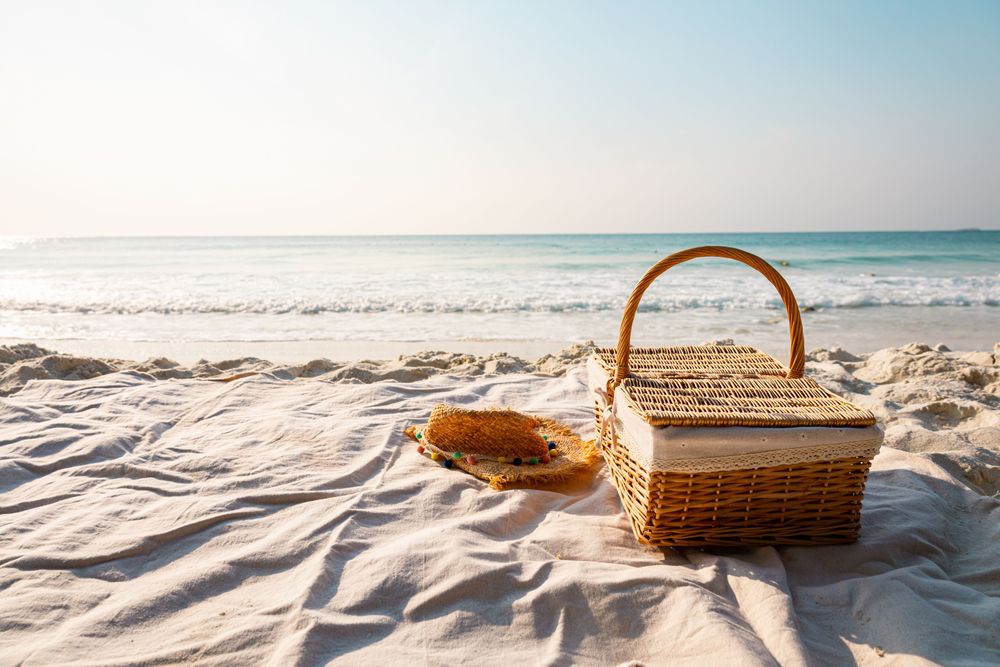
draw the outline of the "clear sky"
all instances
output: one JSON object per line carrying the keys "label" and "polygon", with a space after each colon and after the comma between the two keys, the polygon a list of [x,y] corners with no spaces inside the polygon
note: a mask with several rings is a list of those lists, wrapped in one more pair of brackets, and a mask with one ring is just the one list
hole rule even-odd
{"label": "clear sky", "polygon": [[0,1],[0,233],[53,235],[126,234],[255,234],[783,231],[1000,227],[1000,2],[465,2],[133,2]]}

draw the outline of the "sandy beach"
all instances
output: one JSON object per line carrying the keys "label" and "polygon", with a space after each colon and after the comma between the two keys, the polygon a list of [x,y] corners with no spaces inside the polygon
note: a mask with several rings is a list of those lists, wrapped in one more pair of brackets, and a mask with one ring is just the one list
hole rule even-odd
{"label": "sandy beach", "polygon": [[474,406],[503,405],[560,418],[590,438],[593,428],[583,366],[590,347],[581,345],[532,361],[505,354],[478,356],[428,351],[384,361],[277,363],[251,358],[182,365],[161,357],[140,362],[63,355],[28,344],[0,348],[0,649],[3,664],[319,664],[380,664],[399,657],[427,664],[822,664],[965,664],[991,664],[1000,659],[1000,550],[1000,347],[964,354],[916,343],[859,356],[838,348],[810,351],[806,370],[822,384],[875,412],[887,433],[867,487],[860,541],[844,546],[719,551],[653,549],[637,545],[603,464],[589,482],[565,489],[496,491],[464,473],[446,471],[414,453],[401,431],[424,418],[439,400]]}

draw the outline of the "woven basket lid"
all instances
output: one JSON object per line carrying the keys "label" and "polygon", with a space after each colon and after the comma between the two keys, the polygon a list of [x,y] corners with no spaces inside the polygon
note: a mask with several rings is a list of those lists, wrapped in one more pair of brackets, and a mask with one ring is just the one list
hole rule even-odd
{"label": "woven basket lid", "polygon": [[[727,345],[706,345],[656,348],[631,348],[629,374],[619,385],[627,400],[628,407],[653,426],[741,426],[786,427],[811,426],[857,427],[874,425],[874,414],[831,393],[809,378],[788,378],[786,368],[774,358],[752,347]],[[616,370],[616,349],[600,348],[595,353],[596,360],[612,378]]]}

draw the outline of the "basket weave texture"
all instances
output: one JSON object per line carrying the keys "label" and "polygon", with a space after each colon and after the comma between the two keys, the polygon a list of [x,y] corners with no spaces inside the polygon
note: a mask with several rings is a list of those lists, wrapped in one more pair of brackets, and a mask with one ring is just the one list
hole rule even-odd
{"label": "basket weave texture", "polygon": [[[600,446],[638,541],[658,546],[747,546],[767,544],[827,544],[853,541],[859,536],[862,494],[872,459],[882,439],[858,442],[860,429],[875,424],[874,414],[825,390],[810,378],[804,378],[804,341],[797,303],[785,280],[765,260],[734,248],[707,246],[670,255],[652,267],[634,289],[623,315],[617,348],[597,349],[594,359],[607,375],[607,385],[594,408]],[[698,257],[734,258],[758,270],[775,286],[788,312],[791,344],[789,367],[752,347],[724,345],[642,348],[630,347],[632,324],[644,290],[670,266]],[[831,427],[855,436],[842,447],[832,446],[815,450],[821,458],[810,460],[811,449],[793,450],[787,464],[773,452],[716,457],[701,470],[698,460],[681,461],[665,469],[635,460],[634,435],[617,426],[616,411],[631,410],[653,429],[676,427],[761,427],[772,428]]]}
{"label": "basket weave texture", "polygon": [[[653,426],[868,426],[875,423],[874,415],[827,391],[810,378],[786,378],[787,370],[771,357],[752,348],[729,346],[699,346],[695,347],[642,348],[643,370],[633,367],[632,374],[620,383],[632,410]],[[598,362],[610,373],[614,371],[615,349],[601,347],[596,352]],[[700,373],[693,369],[698,363],[707,367]]]}

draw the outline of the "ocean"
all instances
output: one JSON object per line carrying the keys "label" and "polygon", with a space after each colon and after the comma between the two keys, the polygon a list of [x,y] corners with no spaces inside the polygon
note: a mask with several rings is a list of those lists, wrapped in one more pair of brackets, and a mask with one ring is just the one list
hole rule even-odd
{"label": "ocean", "polygon": [[[836,346],[859,352],[917,341],[963,349],[990,349],[1000,338],[1000,231],[951,232],[339,237],[31,238],[0,237],[0,342],[34,340],[63,351],[94,350],[116,357],[169,349],[188,359],[211,354],[245,355],[268,349],[296,358],[386,356],[397,350],[436,349],[538,353],[589,340],[612,345],[625,299],[645,270],[663,256],[694,245],[732,245],[761,255],[781,270],[802,305],[807,347]],[[635,323],[633,343],[655,345],[693,343],[730,338],[784,356],[788,337],[781,303],[770,284],[748,267],[728,260],[696,260],[669,270],[648,290]]]}

